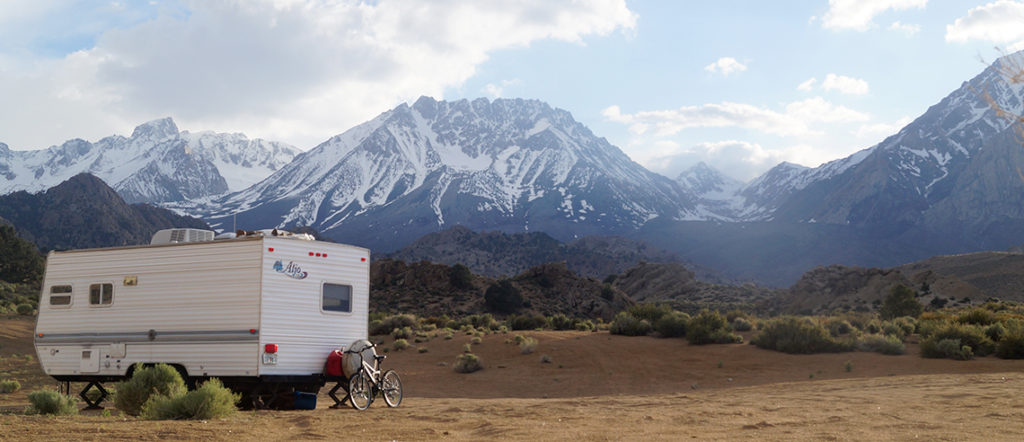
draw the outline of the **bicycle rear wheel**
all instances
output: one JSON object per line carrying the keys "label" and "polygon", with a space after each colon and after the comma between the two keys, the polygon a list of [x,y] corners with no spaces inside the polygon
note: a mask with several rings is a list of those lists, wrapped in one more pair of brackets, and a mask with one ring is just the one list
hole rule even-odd
{"label": "bicycle rear wheel", "polygon": [[387,370],[382,377],[381,387],[381,391],[386,403],[390,407],[396,407],[402,402],[403,395],[401,379],[395,371],[391,370]]}
{"label": "bicycle rear wheel", "polygon": [[361,371],[350,377],[348,390],[350,402],[353,408],[360,410],[364,410],[369,407],[373,399],[373,394],[371,382],[367,378]]}

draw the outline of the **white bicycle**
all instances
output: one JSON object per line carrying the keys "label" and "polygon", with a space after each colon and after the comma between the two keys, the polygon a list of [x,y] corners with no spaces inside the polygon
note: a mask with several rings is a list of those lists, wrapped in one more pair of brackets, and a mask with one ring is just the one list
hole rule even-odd
{"label": "white bicycle", "polygon": [[[378,355],[372,349],[376,347],[374,343],[368,346],[358,350],[345,350],[348,354],[359,355],[361,368],[348,378],[348,394],[351,405],[358,410],[365,410],[370,406],[378,393],[382,396],[389,407],[396,407],[401,403],[403,396],[401,379],[394,370],[381,371],[381,363],[387,355]],[[372,364],[365,359],[362,352],[371,348]]]}

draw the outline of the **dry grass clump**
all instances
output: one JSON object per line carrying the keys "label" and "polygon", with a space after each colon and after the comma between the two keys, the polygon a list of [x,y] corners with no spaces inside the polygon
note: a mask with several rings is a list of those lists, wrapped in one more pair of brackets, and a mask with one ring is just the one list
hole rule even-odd
{"label": "dry grass clump", "polygon": [[461,373],[471,373],[482,369],[482,363],[479,357],[471,353],[465,353],[458,356],[453,367],[454,371]]}
{"label": "dry grass clump", "polygon": [[181,376],[175,368],[166,364],[157,364],[149,367],[136,367],[131,378],[117,383],[114,398],[114,403],[117,408],[127,414],[135,416],[140,415],[144,406],[151,396],[156,395],[175,397],[183,394],[188,390]]}
{"label": "dry grass clump", "polygon": [[61,394],[52,390],[40,390],[28,393],[28,398],[31,404],[26,411],[29,414],[66,415],[78,415],[77,398]]}

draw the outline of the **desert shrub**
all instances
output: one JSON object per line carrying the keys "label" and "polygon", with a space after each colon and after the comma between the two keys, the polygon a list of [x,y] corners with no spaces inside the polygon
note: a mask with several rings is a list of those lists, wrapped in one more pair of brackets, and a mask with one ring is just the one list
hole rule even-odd
{"label": "desert shrub", "polygon": [[872,334],[877,334],[882,332],[882,322],[877,319],[874,319],[867,322],[861,330],[867,333]]}
{"label": "desert shrub", "polygon": [[10,379],[6,379],[0,382],[0,393],[10,393],[18,391],[21,387],[20,383],[16,380]]}
{"label": "desert shrub", "polygon": [[739,318],[748,319],[748,314],[742,310],[736,309],[728,311],[725,315],[727,322],[731,323],[735,321],[735,319]]}
{"label": "desert shrub", "polygon": [[949,339],[959,340],[960,343],[969,347],[974,355],[981,356],[986,356],[992,354],[995,350],[995,345],[993,341],[986,336],[982,327],[975,325],[950,323],[943,327],[938,329],[932,334],[922,341],[922,348],[928,340],[936,343],[939,341]]}
{"label": "desert shrub", "polygon": [[930,336],[940,329],[944,327],[949,323],[942,319],[923,319],[918,321],[916,329],[917,333],[924,337]]}
{"label": "desert shrub", "polygon": [[542,316],[515,316],[509,319],[509,327],[513,330],[534,330],[540,328],[545,328],[547,325],[547,319]]}
{"label": "desert shrub", "polygon": [[52,390],[40,390],[28,393],[28,398],[30,402],[30,406],[27,411],[30,414],[69,415],[73,415],[78,414],[77,402],[77,398],[61,394]]}
{"label": "desert shrub", "polygon": [[580,331],[590,331],[595,330],[596,326],[593,321],[589,320],[581,320],[576,322],[574,326],[575,330]]}
{"label": "desert shrub", "polygon": [[143,406],[152,395],[158,395],[174,397],[184,394],[187,389],[181,375],[174,367],[164,364],[158,364],[154,366],[137,368],[130,379],[117,383],[114,398],[115,407],[127,414],[136,416],[141,413]]}
{"label": "desert shrub", "polygon": [[892,319],[892,323],[900,327],[903,331],[903,336],[908,336],[916,332],[917,324],[918,321],[914,318],[907,316]]}
{"label": "desert shrub", "polygon": [[985,327],[984,332],[987,337],[993,341],[997,342],[1001,340],[1007,332],[1007,327],[999,322],[997,322]]}
{"label": "desert shrub", "polygon": [[463,353],[471,353],[472,351],[472,346],[470,343],[466,343],[463,347]]}
{"label": "desert shrub", "polygon": [[968,360],[973,358],[973,353],[972,348],[968,345],[963,345],[959,339],[934,339],[930,338],[922,341],[920,346],[922,357],[929,358],[942,358],[960,360]]}
{"label": "desert shrub", "polygon": [[420,327],[420,329],[424,331],[424,332],[428,332],[433,331],[437,329],[437,325],[433,323],[422,323]]}
{"label": "desert shrub", "polygon": [[646,320],[650,325],[654,323],[663,316],[671,314],[675,311],[667,305],[650,303],[632,305],[626,311],[635,318],[639,320]]}
{"label": "desert shrub", "polygon": [[679,312],[673,312],[662,316],[653,323],[652,328],[663,337],[669,338],[674,337],[682,337],[686,336],[686,331],[690,318],[687,314]]}
{"label": "desert shrub", "polygon": [[475,337],[471,338],[471,344],[475,345],[480,344],[482,343],[482,339],[481,337],[473,336]]}
{"label": "desert shrub", "polygon": [[743,317],[737,317],[731,321],[733,330],[743,332],[752,330],[753,326],[750,321],[749,321]]}
{"label": "desert shrub", "polygon": [[828,330],[831,336],[836,337],[848,334],[852,332],[854,328],[852,324],[848,321],[840,318],[831,317],[826,320],[825,326]]}
{"label": "desert shrub", "polygon": [[411,329],[416,326],[418,321],[416,320],[415,316],[408,314],[401,314],[386,317],[378,321],[371,321],[370,328],[370,335],[378,335],[393,334],[393,331],[397,329],[409,328],[411,334]]}
{"label": "desert shrub", "polygon": [[483,367],[480,359],[476,355],[469,353],[465,353],[456,357],[455,363],[453,367],[454,371],[461,373],[470,373],[481,370]]}
{"label": "desert shrub", "polygon": [[540,360],[541,363],[551,363],[552,361],[551,357],[549,355],[545,354],[543,355],[541,355]]}
{"label": "desert shrub", "polygon": [[429,351],[428,348],[424,347],[419,347],[417,351],[421,354],[426,353]]}
{"label": "desert shrub", "polygon": [[732,333],[726,320],[719,312],[715,311],[704,310],[690,320],[686,330],[686,336],[689,342],[694,345],[736,343],[742,342],[742,338]]}
{"label": "desert shrub", "polygon": [[652,325],[646,320],[642,320],[638,319],[628,312],[623,311],[618,313],[611,324],[610,329],[610,333],[628,336],[644,336],[648,334],[652,331]]}
{"label": "desert shrub", "polygon": [[392,347],[397,351],[403,350],[409,348],[410,346],[409,342],[405,339],[397,339],[393,342]]}
{"label": "desert shrub", "polygon": [[760,332],[751,342],[758,347],[794,354],[804,354],[850,351],[854,348],[851,343],[835,340],[823,326],[805,318],[791,317],[782,317],[768,322]]}
{"label": "desert shrub", "polygon": [[873,352],[889,355],[897,355],[904,354],[906,350],[905,346],[899,338],[893,335],[883,335],[876,334],[872,335],[866,335],[858,340],[858,349],[862,351]]}
{"label": "desert shrub", "polygon": [[[1008,327],[1004,327],[1005,331],[1000,337],[996,345],[996,356],[1005,359],[1024,359],[1024,326],[1018,321],[1011,321]],[[997,325],[1002,325],[998,323],[990,327]]]}
{"label": "desert shrub", "polygon": [[31,304],[27,303],[23,303],[16,306],[16,311],[18,315],[26,316],[30,316],[34,313],[35,309]]}
{"label": "desert shrub", "polygon": [[220,380],[215,378],[203,383],[198,389],[176,396],[154,395],[142,407],[141,417],[153,420],[176,419],[194,419],[201,420],[228,417],[238,411],[235,405],[240,399],[240,395],[225,387]]}
{"label": "desert shrub", "polygon": [[889,336],[893,336],[897,338],[901,342],[906,336],[905,329],[898,324],[892,321],[887,321],[882,324],[882,334]]}
{"label": "desert shrub", "polygon": [[408,339],[414,336],[414,334],[411,327],[405,326],[407,327],[396,328],[392,329],[391,333],[390,333],[393,338],[398,339],[404,339],[402,340]]}
{"label": "desert shrub", "polygon": [[563,314],[557,314],[559,315],[552,316],[549,321],[551,328],[555,330],[570,330],[574,329],[574,323],[573,319],[569,318]]}
{"label": "desert shrub", "polygon": [[536,349],[538,342],[535,338],[529,337],[525,337],[518,344],[520,348],[521,354],[529,354],[533,353]]}
{"label": "desert shrub", "polygon": [[996,314],[989,310],[984,308],[973,308],[962,313],[956,317],[956,322],[964,324],[970,324],[987,326],[996,322]]}
{"label": "desert shrub", "polygon": [[503,279],[487,288],[484,297],[486,306],[491,310],[498,313],[512,313],[518,310],[523,304],[523,299],[518,288],[515,287],[509,279]]}
{"label": "desert shrub", "polygon": [[916,317],[920,316],[923,310],[923,306],[916,299],[914,291],[905,285],[897,284],[891,289],[890,293],[883,301],[879,313],[882,319],[892,319],[904,316]]}
{"label": "desert shrub", "polygon": [[499,328],[500,323],[494,319],[493,315],[489,314],[476,314],[467,316],[464,320],[475,329],[493,330]]}

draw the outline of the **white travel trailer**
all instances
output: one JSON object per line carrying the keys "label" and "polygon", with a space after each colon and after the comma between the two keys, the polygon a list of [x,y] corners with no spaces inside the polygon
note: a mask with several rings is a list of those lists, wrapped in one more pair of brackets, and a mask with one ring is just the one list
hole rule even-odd
{"label": "white travel trailer", "polygon": [[44,372],[62,382],[89,382],[80,395],[94,408],[100,402],[87,399],[84,393],[95,385],[105,397],[102,383],[128,378],[136,364],[165,363],[176,367],[190,384],[216,376],[228,386],[244,394],[243,399],[255,407],[286,399],[295,392],[316,392],[325,382],[324,365],[331,351],[368,336],[369,253],[365,248],[312,240],[308,235],[294,235],[278,231],[250,232],[232,239],[212,240],[212,233],[179,228],[180,232],[158,232],[152,245],[51,252],[47,258],[34,345]]}

